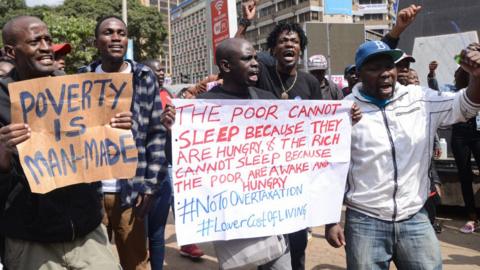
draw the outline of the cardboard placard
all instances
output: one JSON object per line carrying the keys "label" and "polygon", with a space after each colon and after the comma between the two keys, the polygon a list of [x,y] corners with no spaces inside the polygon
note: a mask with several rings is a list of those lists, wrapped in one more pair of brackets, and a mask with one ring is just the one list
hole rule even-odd
{"label": "cardboard placard", "polygon": [[109,126],[110,121],[117,113],[130,111],[130,106],[132,98],[132,74],[110,73],[101,74],[87,73],[86,74],[39,78],[9,84],[9,89],[11,104],[12,123],[27,123],[31,129],[31,138],[17,146],[21,164],[33,193],[45,193],[58,188],[79,183],[85,183],[114,178],[116,179],[131,178],[135,175],[137,164],[137,151],[131,130],[123,130]]}

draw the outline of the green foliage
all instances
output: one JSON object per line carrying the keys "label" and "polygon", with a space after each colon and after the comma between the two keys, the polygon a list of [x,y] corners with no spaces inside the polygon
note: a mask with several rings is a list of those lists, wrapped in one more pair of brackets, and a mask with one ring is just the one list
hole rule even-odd
{"label": "green foliage", "polygon": [[54,43],[70,43],[72,47],[72,52],[66,56],[66,73],[76,73],[76,70],[80,67],[86,65],[92,61],[96,54],[96,50],[93,46],[94,37],[92,35],[96,23],[94,20],[87,17],[70,17],[57,15],[52,12],[43,13],[43,19],[46,24],[49,25],[49,30],[53,38]]}
{"label": "green foliage", "polygon": [[[146,7],[140,4],[139,0],[128,0],[128,15],[127,22],[128,24],[129,38],[133,39],[134,47],[134,58],[139,61],[151,58],[157,58],[161,53],[161,45],[166,36],[166,30],[162,23],[162,19],[161,15],[155,7]],[[80,16],[95,19],[110,15],[115,15],[121,17],[121,0],[65,0],[64,4],[58,8],[58,12],[66,15],[75,17]]]}
{"label": "green foliage", "polygon": [[[0,26],[15,16],[22,15],[31,15],[39,17],[46,22],[54,39],[54,42],[70,42],[73,48],[73,53],[67,57],[67,63],[68,71],[72,71],[78,67],[84,65],[89,62],[94,58],[96,50],[93,46],[94,34],[94,27],[98,18],[109,15],[116,15],[121,17],[121,0],[65,0],[63,5],[53,8],[44,6],[32,8],[26,7],[24,0],[0,0]],[[128,0],[128,24],[129,38],[133,39],[134,47],[134,56],[135,60],[140,61],[151,58],[158,58],[161,53],[161,45],[166,36],[166,30],[162,23],[162,17],[155,7],[146,7],[140,4],[139,0]]]}

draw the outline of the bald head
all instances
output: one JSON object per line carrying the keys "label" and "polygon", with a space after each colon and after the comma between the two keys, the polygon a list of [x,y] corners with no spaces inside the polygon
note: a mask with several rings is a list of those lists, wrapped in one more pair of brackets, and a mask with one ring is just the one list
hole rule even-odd
{"label": "bald head", "polygon": [[215,60],[218,65],[223,59],[228,60],[230,60],[232,56],[240,51],[240,48],[246,44],[247,45],[251,46],[251,45],[247,40],[238,38],[230,38],[221,42],[218,46],[216,50],[216,56]]}
{"label": "bald head", "polygon": [[220,70],[220,74],[224,81],[224,87],[243,89],[247,86],[255,85],[258,79],[259,66],[256,60],[256,53],[252,45],[244,39],[233,38],[224,40],[217,48],[216,53],[216,62]]}
{"label": "bald head", "polygon": [[29,28],[29,25],[36,23],[46,25],[43,21],[36,17],[30,16],[19,16],[12,19],[5,24],[2,30],[2,37],[4,45],[14,45],[17,43],[18,39],[22,32]]}

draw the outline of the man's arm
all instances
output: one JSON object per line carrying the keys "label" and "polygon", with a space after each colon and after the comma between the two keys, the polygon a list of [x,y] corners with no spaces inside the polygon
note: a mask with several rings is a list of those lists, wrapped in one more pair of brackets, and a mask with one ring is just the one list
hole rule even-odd
{"label": "man's arm", "polygon": [[437,61],[431,61],[429,65],[429,72],[427,76],[427,80],[429,88],[433,89],[438,91],[439,90],[438,81],[437,82],[435,71],[438,66],[438,65]]}
{"label": "man's arm", "polygon": [[256,13],[256,8],[257,0],[245,0],[243,1],[242,2],[242,17],[239,21],[239,23],[237,31],[235,35],[236,38],[245,38],[246,31],[251,22],[255,17]]}
{"label": "man's arm", "polygon": [[397,19],[395,24],[390,32],[385,35],[381,40],[386,43],[392,49],[397,48],[400,36],[410,24],[414,21],[416,16],[421,10],[421,6],[412,5],[399,11],[397,15]]}
{"label": "man's arm", "polygon": [[466,95],[470,101],[476,104],[480,104],[480,43],[472,43],[465,49],[461,51],[460,58],[460,64],[464,70],[469,73],[469,83],[466,91]]}

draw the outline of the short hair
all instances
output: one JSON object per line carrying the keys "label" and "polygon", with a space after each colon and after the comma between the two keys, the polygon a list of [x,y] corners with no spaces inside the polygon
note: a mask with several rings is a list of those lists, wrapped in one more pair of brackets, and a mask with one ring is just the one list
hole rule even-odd
{"label": "short hair", "polygon": [[302,55],[308,43],[308,39],[304,31],[300,25],[297,23],[283,22],[278,24],[277,24],[274,29],[270,33],[267,39],[267,46],[271,53],[272,53],[274,48],[276,47],[277,41],[279,37],[282,33],[286,31],[289,32],[295,32],[298,34],[300,41],[300,46]]}
{"label": "short hair", "polygon": [[118,20],[122,22],[125,26],[126,28],[126,25],[122,18],[118,17],[120,16],[112,15],[107,15],[109,16],[104,16],[97,19],[97,24],[96,22],[95,30],[94,35],[95,33],[95,38],[98,38],[99,34],[98,32],[99,30],[100,25],[105,21],[113,18]]}

